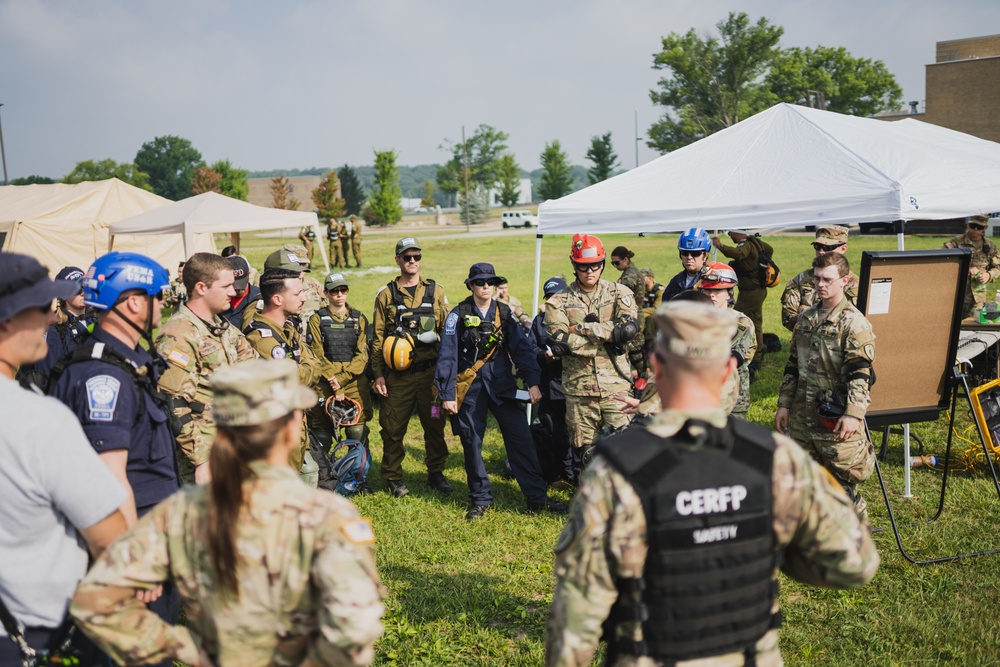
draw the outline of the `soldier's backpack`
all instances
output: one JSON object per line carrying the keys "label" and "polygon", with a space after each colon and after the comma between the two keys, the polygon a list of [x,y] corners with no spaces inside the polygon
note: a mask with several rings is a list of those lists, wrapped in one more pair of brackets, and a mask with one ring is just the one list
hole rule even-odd
{"label": "soldier's backpack", "polygon": [[[348,439],[339,442],[331,453],[332,474],[336,481],[336,492],[347,497],[355,495],[367,480],[371,464],[371,454],[360,440]],[[342,449],[346,449],[346,453],[338,459],[336,454]]]}
{"label": "soldier's backpack", "polygon": [[772,288],[781,284],[781,278],[780,269],[773,260],[769,252],[770,246],[763,243],[757,236],[750,237],[753,241],[758,250],[758,260],[761,284],[765,287]]}

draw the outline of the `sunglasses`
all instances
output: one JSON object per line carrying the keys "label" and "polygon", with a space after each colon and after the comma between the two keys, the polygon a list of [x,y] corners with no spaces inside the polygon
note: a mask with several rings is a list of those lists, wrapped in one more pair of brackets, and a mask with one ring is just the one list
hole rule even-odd
{"label": "sunglasses", "polygon": [[497,284],[496,280],[486,279],[479,279],[471,281],[471,284],[477,287],[483,287],[487,285],[491,286],[496,286]]}
{"label": "sunglasses", "polygon": [[611,259],[611,261],[612,265],[616,266],[616,267],[624,260],[620,259]]}
{"label": "sunglasses", "polygon": [[338,286],[327,291],[334,294],[347,293],[350,289],[346,286]]}
{"label": "sunglasses", "polygon": [[584,273],[598,272],[604,268],[604,261],[591,264],[580,264],[574,263],[574,268],[576,272],[586,272]]}
{"label": "sunglasses", "polygon": [[420,262],[422,258],[422,254],[412,254],[408,255],[403,255],[399,257],[404,263],[415,262]]}
{"label": "sunglasses", "polygon": [[815,251],[823,251],[830,252],[847,244],[842,243],[831,245],[829,245],[817,242],[814,242],[811,244]]}
{"label": "sunglasses", "polygon": [[987,226],[988,225],[976,223],[968,223],[968,227],[971,229],[981,230],[985,230]]}
{"label": "sunglasses", "polygon": [[705,251],[697,250],[679,250],[680,257],[698,257],[704,254],[706,254]]}

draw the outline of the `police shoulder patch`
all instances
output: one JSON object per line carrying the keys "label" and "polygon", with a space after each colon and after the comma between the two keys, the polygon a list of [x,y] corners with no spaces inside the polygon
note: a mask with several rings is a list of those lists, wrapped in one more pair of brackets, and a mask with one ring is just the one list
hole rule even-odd
{"label": "police shoulder patch", "polygon": [[372,526],[371,519],[363,518],[346,523],[341,527],[342,531],[349,541],[356,544],[368,544],[376,542]]}
{"label": "police shoulder patch", "polygon": [[286,353],[283,347],[279,346],[274,347],[271,351],[271,357],[275,359],[282,359],[286,358]]}
{"label": "police shoulder patch", "polygon": [[107,375],[100,375],[89,379],[86,383],[89,411],[89,416],[92,421],[112,421],[120,390],[121,383],[117,378]]}
{"label": "police shoulder patch", "polygon": [[459,318],[458,313],[453,312],[448,315],[445,323],[445,327],[444,331],[445,335],[455,335],[457,329],[457,325]]}

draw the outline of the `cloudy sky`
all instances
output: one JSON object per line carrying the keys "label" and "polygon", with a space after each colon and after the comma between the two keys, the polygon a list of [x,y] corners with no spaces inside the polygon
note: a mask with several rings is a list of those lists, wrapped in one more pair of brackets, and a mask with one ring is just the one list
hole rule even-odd
{"label": "cloudy sky", "polygon": [[[638,111],[640,134],[660,115],[647,96],[660,74],[650,67],[663,35],[690,29],[708,31],[730,11],[745,11],[755,20],[763,15],[785,29],[782,46],[844,46],[854,55],[883,60],[903,87],[905,99],[923,101],[925,64],[933,62],[936,41],[1000,33],[1000,3],[995,0],[841,0],[833,3],[804,0],[552,0],[488,2],[440,0],[102,0],[95,2],[48,0],[0,0],[0,113],[10,178],[35,174],[60,178],[80,160],[109,158],[130,163],[142,143],[162,134],[189,138],[208,162],[224,158],[250,170],[372,163],[372,149],[395,149],[405,166],[446,160],[438,146],[485,122],[510,134],[510,147],[523,168],[536,169],[545,142],[558,138],[574,163],[583,164],[590,137],[611,130],[624,167],[635,166],[634,112]],[[657,156],[643,145],[638,152],[641,163]]]}

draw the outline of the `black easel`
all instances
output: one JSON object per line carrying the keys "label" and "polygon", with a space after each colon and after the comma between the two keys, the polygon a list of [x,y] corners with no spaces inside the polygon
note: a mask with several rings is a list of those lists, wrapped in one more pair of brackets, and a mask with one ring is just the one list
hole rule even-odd
{"label": "black easel", "polygon": [[[959,390],[964,390],[964,395],[973,414],[971,396],[966,371],[961,363],[952,367],[952,383],[948,438],[944,459],[944,465],[939,502],[936,513],[926,521],[908,525],[925,525],[936,521],[943,513],[950,462],[950,455],[952,446]],[[921,560],[913,558],[904,548],[898,525],[893,512],[890,499],[877,457],[875,458],[875,466],[884,500],[886,504],[892,530],[898,547],[903,557],[912,563],[919,565],[946,562],[980,556],[991,555],[1000,553],[1000,549],[996,549],[966,553]],[[1000,499],[1000,481],[980,423],[975,418],[975,423],[998,497]],[[883,431],[882,450],[885,451],[890,428],[886,427]],[[865,429],[871,442],[871,434],[866,422]],[[909,465],[909,461],[905,461],[903,465]]]}

